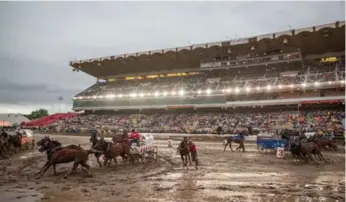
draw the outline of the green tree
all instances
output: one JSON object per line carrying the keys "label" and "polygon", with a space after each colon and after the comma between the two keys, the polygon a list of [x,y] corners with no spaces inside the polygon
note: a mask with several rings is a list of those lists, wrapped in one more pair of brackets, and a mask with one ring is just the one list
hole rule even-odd
{"label": "green tree", "polygon": [[27,114],[27,118],[31,120],[36,119],[38,119],[45,116],[48,116],[48,111],[45,109],[40,109],[33,111],[28,115]]}

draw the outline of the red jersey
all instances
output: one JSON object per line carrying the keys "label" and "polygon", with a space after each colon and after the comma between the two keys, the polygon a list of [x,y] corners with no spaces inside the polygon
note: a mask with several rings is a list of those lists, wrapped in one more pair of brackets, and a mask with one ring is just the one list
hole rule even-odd
{"label": "red jersey", "polygon": [[192,152],[196,152],[197,151],[196,146],[194,143],[191,143],[190,148],[191,153]]}
{"label": "red jersey", "polygon": [[140,135],[136,132],[132,132],[130,138],[133,139],[138,139],[139,140],[140,139]]}

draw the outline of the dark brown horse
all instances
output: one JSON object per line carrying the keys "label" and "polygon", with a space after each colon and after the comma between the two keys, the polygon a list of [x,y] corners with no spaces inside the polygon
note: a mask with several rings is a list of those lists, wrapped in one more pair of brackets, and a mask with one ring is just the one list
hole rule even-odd
{"label": "dark brown horse", "polygon": [[177,153],[178,151],[180,155],[183,163],[183,169],[186,166],[188,170],[188,166],[187,164],[189,159],[189,163],[190,167],[192,165],[191,161],[190,152],[189,146],[187,141],[183,141],[179,146],[177,149]]}
{"label": "dark brown horse", "polygon": [[[42,145],[45,144],[49,144],[49,148],[46,149],[47,160],[46,165],[48,165],[49,160],[50,162],[51,157],[54,152],[55,151],[64,148],[70,149],[74,149],[83,150],[80,146],[81,145],[76,145],[72,144],[64,147],[62,147],[62,145],[59,141],[53,140],[51,140],[48,136],[44,136],[46,137],[37,142],[37,146],[41,146],[41,148],[39,148],[39,150],[41,153],[43,149]],[[56,169],[56,165],[53,165],[54,173],[54,175],[57,175]],[[83,166],[82,169],[83,171]]]}
{"label": "dark brown horse", "polygon": [[76,172],[78,165],[80,165],[85,168],[87,169],[88,175],[90,175],[90,167],[87,163],[89,154],[93,152],[82,149],[81,147],[77,146],[71,146],[72,148],[56,146],[57,144],[52,143],[52,142],[49,138],[45,137],[45,138],[41,140],[37,143],[40,147],[39,150],[40,152],[44,152],[44,151],[48,152],[48,160],[46,163],[37,174],[38,174],[37,178],[41,178],[46,171],[52,166],[53,166],[56,175],[55,166],[57,164],[74,162],[72,170],[65,175],[65,178],[73,172]]}
{"label": "dark brown horse", "polygon": [[[290,148],[292,155],[294,158],[298,158],[299,160],[303,160],[306,162],[308,162],[310,160],[314,162],[314,163],[318,165],[319,164],[316,160],[317,157],[319,157],[319,159],[324,161],[327,163],[326,159],[324,157],[321,152],[319,148],[316,143],[311,142],[303,143],[299,141],[295,142],[290,142]],[[314,156],[316,158],[314,158],[312,157],[312,153]]]}
{"label": "dark brown horse", "polygon": [[100,160],[101,155],[105,154],[106,150],[107,152],[108,144],[112,144],[110,142],[106,142],[102,137],[99,141],[97,138],[92,139],[91,137],[90,142],[92,142],[92,150],[94,151],[94,155],[100,167],[102,167]]}
{"label": "dark brown horse", "polygon": [[316,139],[316,141],[314,141],[320,149],[333,149],[331,150],[337,151],[338,149],[335,141],[333,140],[328,139],[324,139],[320,138],[322,139]]}
{"label": "dark brown horse", "polygon": [[232,136],[228,136],[230,137],[225,137],[224,140],[223,145],[224,143],[224,153],[228,144],[230,148],[233,153],[232,145],[232,142],[238,143],[239,145],[236,150],[237,151],[241,149],[242,149],[244,153],[245,151],[244,140],[241,138],[235,138]]}
{"label": "dark brown horse", "polygon": [[131,148],[129,138],[128,140],[127,134],[120,137],[113,137],[112,140],[114,144],[121,144],[125,147],[129,147],[129,152],[130,150],[131,157],[129,156],[125,153],[120,156],[122,157],[124,162],[128,162],[130,160],[137,160],[139,162],[140,160],[143,164],[143,156],[139,153],[140,152],[136,149]]}
{"label": "dark brown horse", "polygon": [[[112,158],[114,162],[117,166],[117,162],[116,157],[121,156],[125,162],[126,157],[124,156],[128,156],[132,161],[133,163],[133,158],[131,152],[130,153],[130,148],[123,140],[122,142],[113,144],[114,143],[109,143],[107,144],[107,148],[104,154],[105,157],[104,166],[108,164],[109,167]],[[109,160],[109,164],[108,162]]]}

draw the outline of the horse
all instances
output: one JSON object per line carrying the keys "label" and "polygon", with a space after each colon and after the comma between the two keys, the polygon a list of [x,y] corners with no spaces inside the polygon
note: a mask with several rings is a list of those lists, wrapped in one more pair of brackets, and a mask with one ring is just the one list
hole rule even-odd
{"label": "horse", "polygon": [[[117,156],[121,156],[124,162],[126,162],[126,156],[125,158],[126,154],[132,161],[133,163],[133,158],[131,153],[130,152],[130,147],[123,141],[119,142],[111,143],[107,143],[107,147],[104,153],[105,160],[104,162],[104,166],[106,166],[108,162],[108,166],[110,166],[111,161],[113,158],[113,160],[117,167],[117,164],[118,166],[116,158]],[[143,160],[142,161],[143,163]]]}
{"label": "horse", "polygon": [[243,138],[236,138],[233,136],[228,136],[230,137],[225,137],[224,140],[223,145],[224,143],[224,153],[228,144],[230,148],[233,153],[232,145],[232,142],[238,143],[239,145],[236,150],[237,151],[241,149],[242,149],[244,153],[245,151],[244,141]]}
{"label": "horse", "polygon": [[106,142],[102,137],[99,141],[96,136],[92,136],[90,139],[91,144],[92,142],[92,146],[91,148],[96,150],[99,152],[94,152],[94,155],[100,168],[102,167],[102,165],[99,159],[103,153],[104,152],[105,152],[107,145],[106,147]]}
{"label": "horse", "polygon": [[188,170],[187,161],[188,159],[189,161],[190,166],[192,165],[190,155],[190,151],[188,143],[185,141],[183,141],[179,146],[177,149],[177,152],[179,152],[183,163],[183,169],[186,166]]}
{"label": "horse", "polygon": [[143,157],[139,152],[137,149],[133,149],[130,144],[131,142],[128,140],[127,133],[125,134],[123,134],[122,138],[119,138],[113,137],[112,140],[114,144],[123,144],[123,146],[127,148],[127,146],[130,150],[131,157],[124,153],[121,155],[124,162],[127,162],[129,159],[134,160],[136,159],[138,162],[140,159],[143,164]]}
{"label": "horse", "polygon": [[3,136],[5,135],[0,135],[0,155],[4,158],[8,158],[8,141],[7,137]]}
{"label": "horse", "polygon": [[18,152],[22,145],[21,142],[22,137],[21,133],[16,132],[16,134],[12,135],[8,135],[8,140],[7,138],[8,145],[7,143],[8,151],[10,151],[12,147],[13,148],[14,148],[16,152]]}
{"label": "horse", "polygon": [[322,139],[318,139],[313,143],[316,143],[319,148],[325,149],[329,148],[327,149],[333,149],[331,150],[337,151],[338,149],[338,148],[335,141],[334,140],[321,138]]}
{"label": "horse", "polygon": [[56,164],[74,162],[72,170],[65,175],[65,178],[73,172],[75,172],[79,164],[80,165],[87,169],[88,174],[90,177],[90,167],[87,163],[89,154],[93,152],[90,150],[85,150],[79,146],[74,145],[70,145],[66,147],[61,147],[61,143],[57,141],[53,141],[48,138],[50,137],[46,137],[36,143],[38,144],[36,145],[40,146],[39,151],[42,152],[46,151],[47,155],[47,159],[48,159],[46,163],[37,174],[37,179],[42,177],[45,172],[46,172],[52,165],[54,169],[54,173],[56,176]]}
{"label": "horse", "polygon": [[305,160],[305,162],[308,162],[309,159],[313,161],[314,163],[318,165],[319,163],[313,158],[311,154],[315,154],[314,155],[316,159],[316,154],[319,158],[319,159],[324,161],[327,163],[321,152],[316,144],[311,142],[303,143],[302,143],[300,139],[298,140],[299,139],[292,140],[292,138],[291,137],[290,144],[290,150],[291,152],[293,157],[298,159],[301,160]]}
{"label": "horse", "polygon": [[282,139],[285,140],[289,141],[290,139],[290,137],[301,137],[301,139],[307,138],[304,136],[306,135],[302,136],[299,132],[300,131],[291,130],[287,129],[283,129],[285,130],[282,130],[280,134]]}

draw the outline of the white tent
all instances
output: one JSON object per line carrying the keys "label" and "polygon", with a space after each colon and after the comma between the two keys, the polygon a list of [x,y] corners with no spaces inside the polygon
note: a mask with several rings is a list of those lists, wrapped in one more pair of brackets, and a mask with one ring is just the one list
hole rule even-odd
{"label": "white tent", "polygon": [[8,113],[5,114],[0,114],[0,120],[10,122],[12,124],[21,124],[22,122],[26,122],[30,120],[24,116],[20,114]]}

